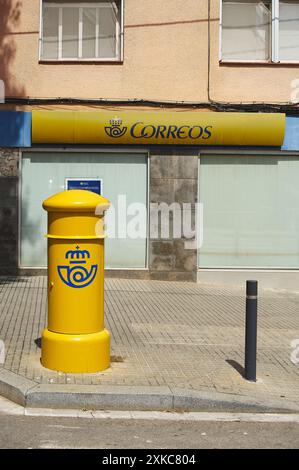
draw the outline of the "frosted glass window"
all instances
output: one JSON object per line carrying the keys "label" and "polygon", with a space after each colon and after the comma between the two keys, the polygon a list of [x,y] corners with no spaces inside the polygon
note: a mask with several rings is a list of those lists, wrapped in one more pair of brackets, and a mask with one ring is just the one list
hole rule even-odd
{"label": "frosted glass window", "polygon": [[203,155],[200,160],[199,171],[199,192],[200,200],[203,204],[203,245],[199,252],[199,267],[244,267],[277,268],[299,268],[299,158],[282,156],[224,156],[219,155],[211,156]]}
{"label": "frosted glass window", "polygon": [[83,26],[83,37],[82,54],[83,58],[96,58],[96,48],[97,22],[97,10],[94,8],[83,8],[83,14],[82,18]]}
{"label": "frosted glass window", "polygon": [[[42,203],[47,197],[65,189],[65,178],[101,178],[103,183],[103,195],[108,198],[118,212],[118,195],[125,195],[127,207],[132,203],[138,203],[147,208],[147,157],[143,154],[115,154],[83,153],[51,153],[27,152],[23,154],[22,165],[21,234],[21,267],[42,267],[47,265],[47,244],[44,236],[47,230],[47,214],[42,208]],[[107,238],[105,242],[105,268],[145,268],[147,257],[147,237],[131,239],[121,237],[125,234],[126,224],[135,216],[125,214],[125,209],[121,211],[124,216],[118,219],[116,238]],[[119,204],[124,204],[123,199]]]}
{"label": "frosted glass window", "polygon": [[44,7],[43,14],[44,21],[43,38],[43,56],[49,59],[58,59],[58,36],[59,14],[59,8],[50,8]]}
{"label": "frosted glass window", "polygon": [[62,58],[78,58],[78,54],[79,24],[79,9],[67,7],[68,8],[62,8]]}
{"label": "frosted glass window", "polygon": [[112,60],[121,58],[121,45],[122,37],[121,33],[122,23],[121,18],[122,4],[122,0],[113,1],[109,0],[95,0],[75,2],[77,1],[59,3],[43,0],[43,8],[41,48],[41,58],[48,60],[70,60],[99,59]]}
{"label": "frosted glass window", "polygon": [[271,3],[267,2],[246,2],[248,3],[238,2],[224,1],[222,12],[222,60],[270,60],[271,17]]}
{"label": "frosted glass window", "polygon": [[99,45],[100,57],[107,58],[116,56],[116,29],[117,15],[117,11],[114,6],[107,3],[106,5],[102,7],[100,11],[99,28]]}
{"label": "frosted glass window", "polygon": [[281,1],[279,9],[279,60],[299,60],[299,2],[285,1]]}

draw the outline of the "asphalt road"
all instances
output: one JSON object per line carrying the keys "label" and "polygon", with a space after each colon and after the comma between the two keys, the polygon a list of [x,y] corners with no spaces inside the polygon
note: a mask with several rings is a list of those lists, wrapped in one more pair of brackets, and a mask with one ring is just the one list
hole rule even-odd
{"label": "asphalt road", "polygon": [[253,422],[184,421],[182,420],[174,421],[151,419],[142,420],[126,419],[91,419],[81,418],[16,416],[0,413],[0,448],[5,449],[29,448],[52,449],[64,448],[113,449],[117,448],[126,449],[177,449],[250,448],[299,448],[299,423],[266,422],[268,423]]}

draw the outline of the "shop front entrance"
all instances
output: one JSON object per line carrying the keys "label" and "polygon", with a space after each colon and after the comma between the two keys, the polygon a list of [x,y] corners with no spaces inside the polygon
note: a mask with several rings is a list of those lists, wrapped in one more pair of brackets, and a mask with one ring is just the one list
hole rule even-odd
{"label": "shop front entrance", "polygon": [[101,153],[93,151],[68,151],[32,151],[23,153],[20,211],[20,267],[47,267],[47,257],[46,240],[44,236],[47,232],[46,221],[46,215],[42,208],[42,201],[56,193],[70,188],[80,180],[96,189],[100,190],[105,197],[110,200],[117,214],[120,200],[125,212],[121,218],[117,217],[117,223],[114,237],[110,236],[107,240],[105,266],[109,268],[122,268],[141,269],[147,267],[147,238],[130,238],[126,236],[126,228],[129,217],[126,213],[126,207],[133,203],[142,204],[147,209],[147,154],[131,153]]}

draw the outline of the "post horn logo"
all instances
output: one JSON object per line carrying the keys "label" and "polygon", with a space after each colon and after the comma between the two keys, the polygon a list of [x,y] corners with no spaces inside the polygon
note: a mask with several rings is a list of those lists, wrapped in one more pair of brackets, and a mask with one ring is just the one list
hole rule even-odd
{"label": "post horn logo", "polygon": [[111,126],[107,127],[105,127],[105,131],[108,136],[114,138],[118,138],[122,137],[126,133],[127,129],[125,126],[121,127],[122,123],[122,121],[120,118],[116,117],[114,119],[113,117],[110,121]]}
{"label": "post horn logo", "polygon": [[98,268],[98,264],[91,265],[89,269],[81,265],[86,265],[86,258],[90,260],[90,255],[89,251],[85,250],[80,250],[80,246],[76,246],[76,250],[70,250],[66,253],[65,258],[69,261],[69,265],[63,265],[57,266],[59,276],[62,281],[68,286],[74,288],[82,288],[87,286],[91,284],[95,278]]}

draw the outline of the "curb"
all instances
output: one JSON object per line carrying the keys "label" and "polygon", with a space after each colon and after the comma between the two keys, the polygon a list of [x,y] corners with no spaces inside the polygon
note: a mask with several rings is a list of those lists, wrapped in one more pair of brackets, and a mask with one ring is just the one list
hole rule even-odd
{"label": "curb", "polygon": [[214,392],[199,392],[187,389],[164,386],[155,387],[127,386],[70,385],[58,384],[52,385],[40,384],[1,368],[0,373],[0,395],[24,407],[37,408],[96,410],[154,411],[194,411],[270,413],[299,413],[299,404],[287,401],[266,400],[254,397]]}

